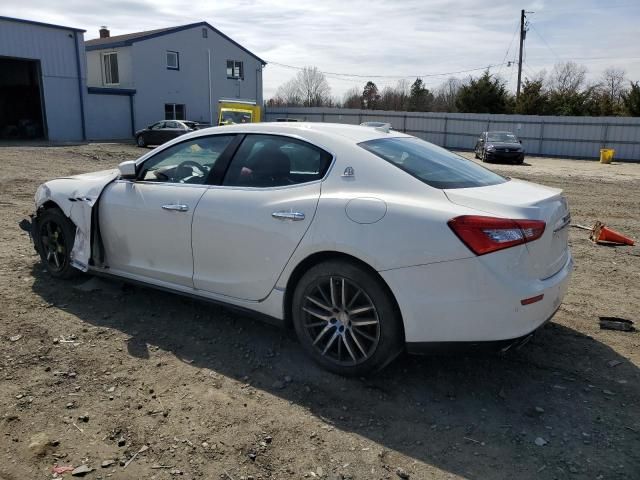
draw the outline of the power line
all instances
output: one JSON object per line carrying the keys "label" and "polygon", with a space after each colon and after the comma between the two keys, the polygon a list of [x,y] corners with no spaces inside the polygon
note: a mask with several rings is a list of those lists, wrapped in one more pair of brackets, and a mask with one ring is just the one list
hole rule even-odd
{"label": "power line", "polygon": [[530,23],[530,24],[532,28],[536,34],[543,42],[546,46],[554,55],[558,60],[562,62],[563,60],[555,51],[549,44],[536,28],[535,25]]}
{"label": "power line", "polygon": [[516,27],[508,47],[506,51],[503,59],[497,74],[500,75],[503,65],[506,60],[514,40],[519,29],[520,27],[519,22],[520,21],[516,22]]}
{"label": "power line", "polygon": [[[452,75],[490,69],[503,65],[507,62],[503,62],[501,63],[491,64],[481,67],[456,71],[429,74],[407,75],[369,75],[321,71],[320,73],[327,75],[343,77],[350,77],[366,79],[377,78],[398,79],[421,78],[426,78]],[[277,62],[268,61],[267,64],[275,65],[280,67],[298,70],[302,70],[307,67],[294,66]]]}

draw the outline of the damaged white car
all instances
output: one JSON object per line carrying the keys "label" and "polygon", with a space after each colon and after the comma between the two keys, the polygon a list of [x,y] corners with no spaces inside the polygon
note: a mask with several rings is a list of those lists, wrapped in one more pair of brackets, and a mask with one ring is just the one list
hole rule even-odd
{"label": "damaged white car", "polygon": [[39,187],[36,196],[36,212],[29,227],[40,257],[53,277],[66,279],[80,270],[110,276],[253,311],[294,329],[306,351],[325,368],[345,375],[359,375],[384,366],[404,349],[414,352],[441,342],[475,342],[504,341],[507,346],[526,338],[555,314],[567,289],[573,261],[566,242],[570,215],[561,191],[506,178],[436,146],[396,131],[336,124],[262,123],[197,130],[165,144],[134,161],[123,162],[118,169],[52,180]]}

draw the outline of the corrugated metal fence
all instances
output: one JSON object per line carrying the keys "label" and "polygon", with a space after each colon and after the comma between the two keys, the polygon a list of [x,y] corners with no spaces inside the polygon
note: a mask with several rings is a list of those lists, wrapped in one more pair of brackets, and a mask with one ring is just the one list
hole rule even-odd
{"label": "corrugated metal fence", "polygon": [[640,118],[620,117],[580,117],[452,113],[384,111],[330,108],[266,108],[265,113],[266,122],[289,118],[315,122],[330,122],[352,124],[359,124],[366,121],[380,121],[390,123],[394,129],[405,132],[450,149],[473,149],[480,132],[492,130],[507,130],[516,133],[520,138],[527,153],[534,155],[583,158],[599,158],[599,149],[604,148],[615,148],[615,159],[635,161],[640,161]]}

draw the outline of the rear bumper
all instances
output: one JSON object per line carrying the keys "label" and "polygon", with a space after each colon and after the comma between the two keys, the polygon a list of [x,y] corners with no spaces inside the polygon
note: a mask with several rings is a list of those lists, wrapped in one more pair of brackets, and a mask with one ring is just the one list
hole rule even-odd
{"label": "rear bumper", "polygon": [[[508,281],[475,257],[421,266],[409,267],[380,272],[394,294],[402,313],[406,343],[469,342],[483,342],[508,341],[527,336],[551,318],[559,307],[567,291],[573,265],[572,257],[569,253],[564,266],[553,276],[543,280]],[[521,300],[544,294],[541,301],[522,306]]]}

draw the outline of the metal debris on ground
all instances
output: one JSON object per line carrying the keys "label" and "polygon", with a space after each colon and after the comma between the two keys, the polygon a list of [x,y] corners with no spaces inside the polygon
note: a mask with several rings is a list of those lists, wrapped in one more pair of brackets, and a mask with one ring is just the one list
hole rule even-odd
{"label": "metal debris on ground", "polygon": [[599,320],[600,329],[621,331],[628,332],[632,332],[636,331],[633,321],[617,317],[601,316]]}

